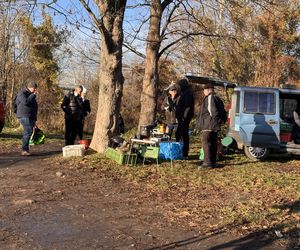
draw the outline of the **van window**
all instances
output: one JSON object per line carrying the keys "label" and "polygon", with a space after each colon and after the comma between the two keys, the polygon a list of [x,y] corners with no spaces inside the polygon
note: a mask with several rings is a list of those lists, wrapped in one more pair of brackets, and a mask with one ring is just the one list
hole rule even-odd
{"label": "van window", "polygon": [[240,112],[240,91],[237,91],[236,94],[236,111],[235,112],[237,116]]}
{"label": "van window", "polygon": [[275,97],[274,93],[255,92],[251,91],[245,91],[244,94],[244,112],[249,113],[255,113],[270,114],[274,114],[275,112]]}

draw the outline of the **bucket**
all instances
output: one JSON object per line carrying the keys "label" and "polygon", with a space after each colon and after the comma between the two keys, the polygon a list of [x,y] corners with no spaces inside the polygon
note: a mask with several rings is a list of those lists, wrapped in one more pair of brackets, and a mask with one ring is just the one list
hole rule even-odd
{"label": "bucket", "polygon": [[86,151],[88,149],[91,142],[91,140],[89,139],[85,139],[87,140],[81,140],[80,139],[79,144],[84,145]]}

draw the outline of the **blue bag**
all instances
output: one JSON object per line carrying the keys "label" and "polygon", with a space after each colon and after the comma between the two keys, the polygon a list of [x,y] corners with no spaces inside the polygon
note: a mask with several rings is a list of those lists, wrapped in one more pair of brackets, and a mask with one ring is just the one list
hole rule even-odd
{"label": "blue bag", "polygon": [[162,142],[159,144],[160,148],[159,157],[162,159],[178,160],[182,160],[183,158],[183,143],[179,142]]}

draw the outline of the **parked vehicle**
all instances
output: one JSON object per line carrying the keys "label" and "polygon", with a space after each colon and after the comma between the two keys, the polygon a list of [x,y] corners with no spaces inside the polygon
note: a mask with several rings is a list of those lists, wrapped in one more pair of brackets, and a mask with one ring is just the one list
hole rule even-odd
{"label": "parked vehicle", "polygon": [[[224,81],[217,80],[215,85],[227,87],[229,86],[233,88],[233,92],[231,96],[231,105],[229,110],[228,123],[228,131],[227,135],[231,142],[230,146],[239,149],[244,150],[245,155],[251,159],[256,161],[266,159],[270,153],[287,153],[300,154],[300,128],[295,121],[294,116],[294,111],[300,111],[300,89],[292,88],[288,86],[281,88],[253,87],[249,87],[229,85]],[[194,82],[203,83],[208,80],[213,81],[213,79],[200,77],[197,82],[194,76]]]}
{"label": "parked vehicle", "polygon": [[0,132],[1,132],[4,126],[5,117],[4,104],[2,100],[0,98]]}

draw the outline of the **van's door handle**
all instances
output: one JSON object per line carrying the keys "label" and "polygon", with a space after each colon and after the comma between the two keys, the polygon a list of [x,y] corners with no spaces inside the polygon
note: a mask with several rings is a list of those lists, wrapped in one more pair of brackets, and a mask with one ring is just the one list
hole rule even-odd
{"label": "van's door handle", "polygon": [[270,125],[274,125],[278,123],[278,122],[272,119],[266,122]]}

